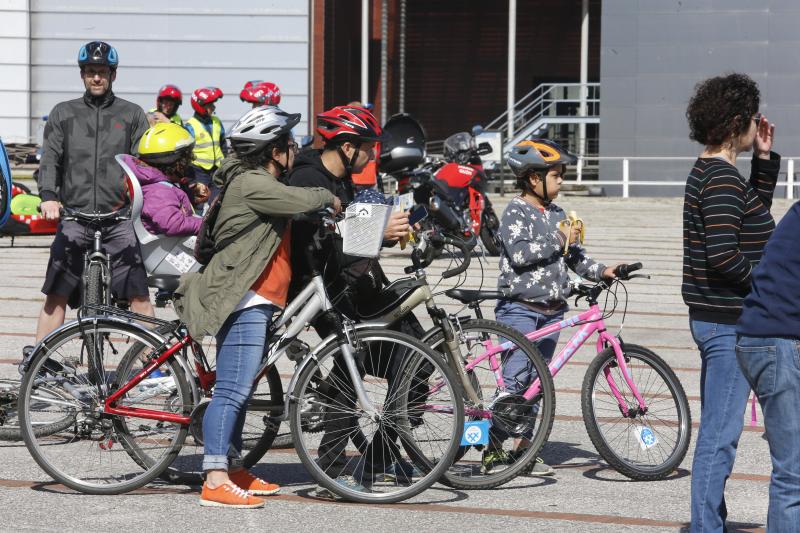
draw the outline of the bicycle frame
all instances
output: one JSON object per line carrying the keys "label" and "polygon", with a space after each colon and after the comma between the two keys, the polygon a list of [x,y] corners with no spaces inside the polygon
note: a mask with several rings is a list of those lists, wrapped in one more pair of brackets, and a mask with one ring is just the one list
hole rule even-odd
{"label": "bicycle frame", "polygon": [[[617,363],[626,382],[636,399],[642,412],[647,412],[647,407],[631,377],[619,340],[608,332],[604,323],[602,311],[597,304],[592,304],[589,309],[575,316],[526,334],[527,339],[534,341],[567,328],[581,326],[557,355],[553,357],[549,365],[550,372],[554,378],[575,353],[594,333],[598,333],[597,352],[601,352],[609,344],[615,352]],[[487,351],[468,363],[465,368],[469,371],[489,357],[490,368],[494,372],[499,389],[505,388],[501,368],[496,355],[513,347],[512,343],[508,342],[495,346],[485,341]],[[604,373],[612,392],[619,404],[619,408],[625,416],[629,415],[630,410],[611,374],[609,369],[605,369]],[[540,381],[536,378],[522,395],[529,402],[540,392]]]}
{"label": "bicycle frame", "polygon": [[[275,364],[286,351],[290,343],[295,339],[311,320],[321,313],[332,309],[332,304],[328,298],[322,277],[317,275],[286,308],[270,329],[271,333],[288,324],[283,334],[269,345],[266,359],[256,374],[256,382],[269,366]],[[130,380],[123,385],[105,400],[103,409],[105,413],[115,415],[156,420],[186,425],[191,422],[191,417],[168,412],[121,406],[116,405],[121,398],[171,357],[181,358],[180,351],[188,346],[193,347],[195,342],[190,335],[186,334],[151,361]],[[345,330],[342,334],[346,339],[339,339],[344,361],[354,386],[356,395],[364,410],[374,417],[379,416],[377,411],[368,398],[356,365],[349,333]],[[287,391],[293,390],[300,372],[306,365],[316,361],[317,354],[337,336],[331,336],[325,340],[304,358],[292,379]],[[284,411],[288,413],[288,405],[292,396],[287,392],[284,399]],[[201,378],[209,379],[209,373],[202,369],[199,373]],[[374,328],[375,324],[369,326]]]}

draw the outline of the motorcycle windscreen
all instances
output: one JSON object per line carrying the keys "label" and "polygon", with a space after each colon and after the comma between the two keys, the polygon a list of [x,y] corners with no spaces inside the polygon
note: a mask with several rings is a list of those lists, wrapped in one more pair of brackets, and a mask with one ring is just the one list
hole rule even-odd
{"label": "motorcycle windscreen", "polygon": [[10,166],[6,150],[1,138],[0,141],[0,228],[6,223],[11,212],[11,193],[12,186]]}

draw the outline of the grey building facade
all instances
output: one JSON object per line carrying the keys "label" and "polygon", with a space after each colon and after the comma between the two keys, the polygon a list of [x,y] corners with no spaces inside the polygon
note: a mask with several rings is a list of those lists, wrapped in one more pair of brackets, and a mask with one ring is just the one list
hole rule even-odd
{"label": "grey building facade", "polygon": [[[602,6],[600,140],[600,157],[696,157],[703,148],[689,139],[685,110],[696,83],[708,77],[736,71],[748,74],[758,83],[761,91],[761,110],[776,125],[775,150],[786,158],[797,156],[800,165],[800,0],[604,0]],[[631,160],[629,164],[631,181],[684,181],[691,166],[691,160]],[[630,186],[631,195],[682,195],[683,186]],[[600,180],[620,180],[622,175],[622,161],[617,159],[600,160]],[[739,167],[749,174],[748,158],[743,154]],[[785,180],[788,160],[784,160],[780,181]],[[619,187],[605,187],[610,194],[618,194]],[[786,195],[782,185],[775,194]]]}

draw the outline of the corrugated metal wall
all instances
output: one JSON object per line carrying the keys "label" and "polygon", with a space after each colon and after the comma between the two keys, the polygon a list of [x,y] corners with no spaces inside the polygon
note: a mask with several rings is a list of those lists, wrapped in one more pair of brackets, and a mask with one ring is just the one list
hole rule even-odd
{"label": "corrugated metal wall", "polygon": [[[83,87],[76,64],[77,52],[83,43],[95,39],[106,40],[118,49],[120,64],[114,88],[115,93],[148,109],[154,106],[157,89],[165,83],[174,83],[184,91],[184,103],[179,112],[185,119],[192,115],[189,97],[194,89],[207,85],[220,87],[225,94],[216,113],[228,127],[250,107],[239,100],[238,94],[245,82],[252,79],[263,79],[277,83],[283,92],[281,107],[289,111],[308,114],[309,63],[309,2],[301,0],[228,0],[224,2],[204,0],[30,0],[30,25],[31,135],[35,136],[42,116],[48,114],[56,103],[82,95]],[[0,134],[10,124],[3,106],[0,110]],[[296,131],[302,135],[308,130],[305,120]],[[8,33],[7,24],[1,24],[0,38]],[[2,63],[4,56],[0,52],[0,68],[7,69]]]}
{"label": "corrugated metal wall", "polygon": [[26,141],[28,136],[29,108],[29,81],[30,77],[29,58],[29,17],[27,0],[0,0],[0,136],[6,141]]}

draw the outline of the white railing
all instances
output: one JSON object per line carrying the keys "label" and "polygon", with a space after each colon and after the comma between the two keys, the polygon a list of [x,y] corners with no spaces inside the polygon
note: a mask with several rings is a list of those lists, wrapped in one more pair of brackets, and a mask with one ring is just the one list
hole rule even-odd
{"label": "white railing", "polygon": [[[584,158],[579,156],[578,168],[586,169],[586,162],[621,161],[622,180],[583,180],[580,171],[574,183],[582,183],[588,185],[617,185],[622,187],[622,198],[630,198],[630,186],[685,186],[686,180],[665,181],[657,180],[639,180],[631,178],[630,161],[684,161],[690,163],[698,158],[685,156],[681,157],[638,156],[634,157],[618,156],[591,156]],[[799,157],[782,157],[781,161],[786,163],[786,179],[777,183],[776,187],[786,187],[785,195],[786,199],[794,199],[795,177],[795,159],[800,159]],[[687,164],[686,170],[687,176],[690,168]],[[749,158],[742,157],[741,162]]]}

